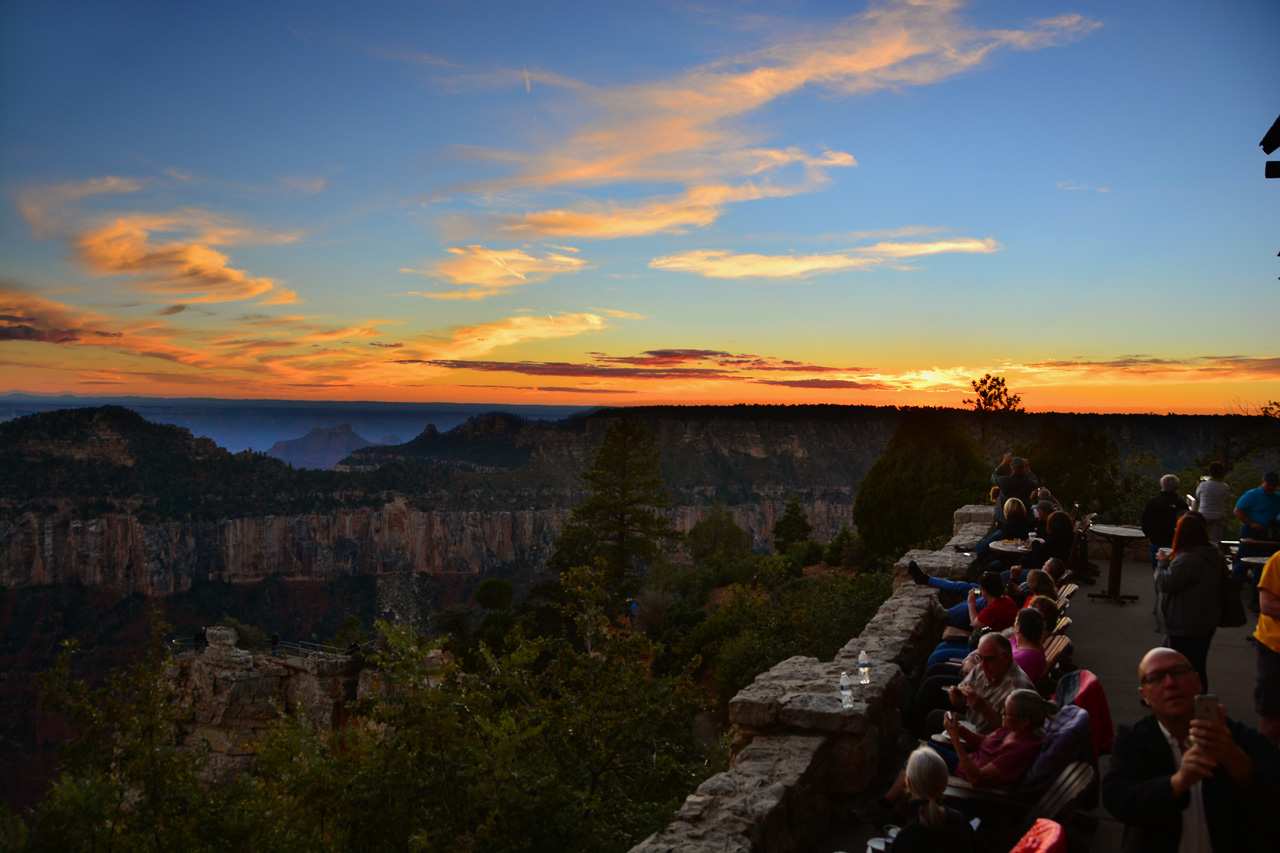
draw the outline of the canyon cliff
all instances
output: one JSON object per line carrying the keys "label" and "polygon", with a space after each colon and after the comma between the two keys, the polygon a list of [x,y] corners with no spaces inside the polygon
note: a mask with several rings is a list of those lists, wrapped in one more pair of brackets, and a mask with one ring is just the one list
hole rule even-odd
{"label": "canyon cliff", "polygon": [[[257,582],[275,574],[290,580],[324,581],[350,574],[537,575],[581,491],[579,476],[617,412],[551,424],[495,415],[475,419],[446,434],[429,429],[405,446],[364,448],[347,459],[341,472],[294,472],[259,454],[229,454],[179,428],[153,425],[123,410],[101,409],[42,415],[5,424],[5,456],[12,458],[11,478],[28,470],[43,483],[6,483],[0,526],[0,584],[11,587],[77,582],[155,597],[182,592],[203,581]],[[677,501],[672,513],[677,528],[687,532],[716,500],[726,505],[760,550],[771,546],[773,526],[790,491],[801,490],[817,538],[829,538],[849,522],[857,483],[887,443],[898,417],[895,409],[737,407],[728,409],[638,409],[640,420],[657,436],[664,475]]]}

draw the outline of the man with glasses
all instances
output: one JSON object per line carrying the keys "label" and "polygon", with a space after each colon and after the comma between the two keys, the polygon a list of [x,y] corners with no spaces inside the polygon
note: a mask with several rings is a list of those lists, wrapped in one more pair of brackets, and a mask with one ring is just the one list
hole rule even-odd
{"label": "man with glasses", "polygon": [[[978,664],[955,686],[948,689],[946,696],[954,708],[965,711],[964,722],[975,731],[984,735],[989,734],[1001,727],[1001,713],[1010,694],[1019,689],[1035,690],[1034,685],[1013,659],[1011,642],[1000,633],[991,633],[982,637],[977,646]],[[942,730],[942,711],[933,711],[926,726],[930,733]]]}
{"label": "man with glasses", "polygon": [[1254,730],[1225,716],[1225,708],[1218,706],[1216,720],[1195,720],[1195,698],[1201,689],[1200,677],[1184,655],[1166,647],[1147,652],[1139,666],[1139,691],[1153,712],[1132,726],[1122,726],[1114,742],[1110,768],[1102,784],[1103,802],[1110,813],[1125,824],[1124,849],[1129,853],[1137,851],[1199,853],[1262,849],[1277,836],[1272,811],[1280,801],[1280,749]]}

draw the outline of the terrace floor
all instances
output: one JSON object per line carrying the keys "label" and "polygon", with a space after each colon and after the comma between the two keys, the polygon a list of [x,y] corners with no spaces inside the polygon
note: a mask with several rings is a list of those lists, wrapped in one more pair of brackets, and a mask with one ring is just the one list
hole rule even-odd
{"label": "terrace floor", "polygon": [[[1082,585],[1072,601],[1068,615],[1074,620],[1069,632],[1073,645],[1073,661],[1079,668],[1093,671],[1104,685],[1116,731],[1149,713],[1140,703],[1137,691],[1137,667],[1142,656],[1150,649],[1161,644],[1162,636],[1154,633],[1154,595],[1149,564],[1125,562],[1122,578],[1122,593],[1139,595],[1141,600],[1121,606],[1112,602],[1088,599],[1087,594],[1105,588],[1106,564],[1101,565],[1102,574],[1099,586]],[[1259,721],[1253,705],[1255,677],[1255,650],[1245,637],[1253,630],[1249,626],[1233,629],[1219,629],[1212,643],[1208,663],[1211,690],[1218,695],[1229,716],[1256,728]],[[1101,805],[1085,814],[1097,820],[1093,830],[1073,822],[1067,826],[1071,853],[1109,853],[1121,851],[1122,826]],[[848,803],[837,802],[833,811],[831,831],[814,853],[862,853],[869,838],[881,835],[867,826],[854,826],[844,816]],[[1105,776],[1108,769],[1109,756],[1100,758],[1100,773]]]}

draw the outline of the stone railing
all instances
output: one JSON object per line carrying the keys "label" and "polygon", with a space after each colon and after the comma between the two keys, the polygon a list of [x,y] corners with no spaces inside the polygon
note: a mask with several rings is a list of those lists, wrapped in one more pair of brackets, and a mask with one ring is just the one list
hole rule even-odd
{"label": "stone railing", "polygon": [[[906,582],[906,565],[912,558],[934,576],[963,579],[973,576],[974,559],[955,552],[952,543],[976,543],[992,529],[992,508],[988,506],[965,506],[955,512],[953,538],[941,551],[910,551],[895,565],[895,593],[885,601],[859,637],[850,640],[830,663],[798,656],[779,663],[734,697],[728,708],[732,731],[730,769],[705,781],[688,797],[670,825],[633,848],[631,853],[666,853],[670,851],[796,851],[809,849],[827,834],[833,796],[863,794],[893,755],[910,686],[939,639],[946,620],[934,589]],[[854,706],[848,710],[841,706],[838,685],[842,670],[854,675]],[[870,658],[871,684],[857,685],[857,658],[864,649]]]}

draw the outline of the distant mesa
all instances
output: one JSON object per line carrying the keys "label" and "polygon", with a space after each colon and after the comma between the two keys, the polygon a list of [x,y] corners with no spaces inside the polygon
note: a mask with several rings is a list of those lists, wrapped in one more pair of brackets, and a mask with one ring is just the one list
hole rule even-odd
{"label": "distant mesa", "polygon": [[[374,444],[355,433],[349,423],[337,427],[323,428],[312,428],[307,435],[297,439],[277,441],[266,454],[300,468],[332,470],[336,464],[355,451]],[[380,444],[400,443],[396,436],[387,436]],[[387,438],[395,440],[388,443]]]}

